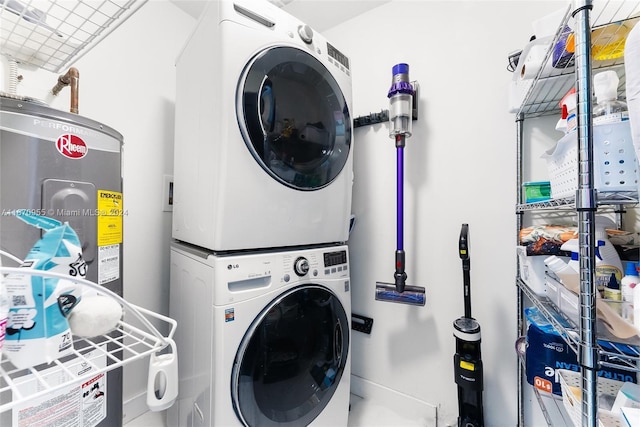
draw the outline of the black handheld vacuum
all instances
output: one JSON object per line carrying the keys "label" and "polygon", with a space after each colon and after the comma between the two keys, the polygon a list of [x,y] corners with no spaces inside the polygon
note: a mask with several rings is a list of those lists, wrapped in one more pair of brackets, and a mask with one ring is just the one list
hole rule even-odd
{"label": "black handheld vacuum", "polygon": [[469,229],[468,224],[462,224],[459,240],[459,255],[462,261],[464,301],[464,316],[457,319],[453,322],[454,330],[454,336],[456,340],[456,352],[454,356],[454,374],[458,392],[458,406],[459,410],[458,427],[483,427],[484,423],[482,395],[483,391],[483,372],[481,356],[481,341],[480,324],[471,316],[470,271],[469,240]]}

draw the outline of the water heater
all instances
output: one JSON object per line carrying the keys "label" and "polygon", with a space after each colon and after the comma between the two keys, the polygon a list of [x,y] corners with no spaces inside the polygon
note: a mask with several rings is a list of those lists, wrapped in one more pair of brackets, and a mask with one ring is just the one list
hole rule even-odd
{"label": "water heater", "polygon": [[[13,214],[16,210],[23,209],[68,223],[77,233],[82,245],[83,255],[88,266],[86,278],[122,296],[123,218],[127,212],[122,200],[122,135],[110,127],[84,117],[51,108],[40,102],[0,95],[0,249],[22,260],[41,236],[41,231],[17,219]],[[109,371],[104,386],[106,399],[87,425],[112,426],[122,424],[122,368]],[[0,415],[0,425],[12,425],[7,419],[8,414],[4,413]],[[10,258],[2,257],[2,266],[16,266]],[[11,416],[16,423],[16,409]]]}

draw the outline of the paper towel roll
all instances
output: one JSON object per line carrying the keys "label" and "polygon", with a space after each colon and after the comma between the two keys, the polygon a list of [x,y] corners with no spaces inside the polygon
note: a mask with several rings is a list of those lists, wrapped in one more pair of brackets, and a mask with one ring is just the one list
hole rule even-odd
{"label": "paper towel roll", "polygon": [[[521,57],[523,64],[520,70],[520,79],[524,80],[529,79],[533,79],[538,73],[541,67],[547,51],[550,45],[548,42],[541,42],[536,40],[532,42],[527,51],[526,48],[524,58]],[[548,75],[553,68],[550,60],[548,60],[541,75]]]}

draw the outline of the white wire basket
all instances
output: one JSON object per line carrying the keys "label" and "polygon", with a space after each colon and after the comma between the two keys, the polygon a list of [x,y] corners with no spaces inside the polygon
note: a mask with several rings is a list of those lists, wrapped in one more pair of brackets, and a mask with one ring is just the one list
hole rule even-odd
{"label": "white wire basket", "polygon": [[[573,423],[577,427],[582,426],[582,408],[581,395],[582,391],[581,384],[581,373],[568,370],[560,369],[556,371],[559,373],[561,386],[563,404]],[[600,377],[597,380],[597,390],[598,396],[610,396],[614,398],[624,383],[622,382]],[[598,409],[598,425],[601,427],[624,427],[626,425],[620,416],[603,409]]]}
{"label": "white wire basket", "polygon": [[[600,192],[613,192],[638,191],[639,170],[628,120],[623,122],[599,125],[593,127],[593,149],[594,187]],[[578,188],[578,144],[576,132],[571,132],[559,140],[554,148],[546,152],[542,157],[546,160],[551,188],[551,196],[556,199],[564,197],[573,196]]]}
{"label": "white wire basket", "polygon": [[[172,351],[176,351],[172,338],[177,325],[175,320],[129,303],[113,292],[88,280],[73,278],[74,282],[91,288],[99,294],[113,298],[122,306],[123,315],[116,328],[107,334],[91,338],[74,337],[74,349],[72,354],[49,363],[22,369],[16,368],[3,353],[0,362],[0,414],[30,402],[53,395],[75,384],[84,384],[108,372],[121,367],[131,362],[149,357],[156,361],[156,354],[170,347]],[[13,273],[28,274],[51,278],[70,279],[68,275],[24,268],[0,267],[0,275]],[[165,335],[161,334],[153,323],[162,329],[169,331]]]}
{"label": "white wire basket", "polygon": [[0,0],[0,53],[14,59],[19,62],[33,65],[56,73],[72,61],[76,61],[136,12],[148,0],[76,0],[72,1],[60,0]]}

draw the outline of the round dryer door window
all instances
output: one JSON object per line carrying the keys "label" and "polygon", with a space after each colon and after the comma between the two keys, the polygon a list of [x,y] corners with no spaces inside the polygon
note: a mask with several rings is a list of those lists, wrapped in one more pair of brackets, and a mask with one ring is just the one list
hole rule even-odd
{"label": "round dryer door window", "polygon": [[351,119],[345,98],[336,80],[323,64],[307,52],[291,47],[274,47],[263,51],[254,57],[246,67],[238,89],[238,121],[246,143],[255,159],[268,174],[283,184],[299,190],[315,190],[329,185],[338,175],[346,164],[349,154],[351,139]]}
{"label": "round dryer door window", "polygon": [[255,320],[243,339],[236,356],[233,369],[231,387],[235,410],[241,421],[248,426],[296,426],[307,425],[319,415],[329,402],[339,384],[346,365],[349,346],[348,320],[344,308],[335,294],[326,288],[318,285],[305,285],[286,292],[267,306]]}

